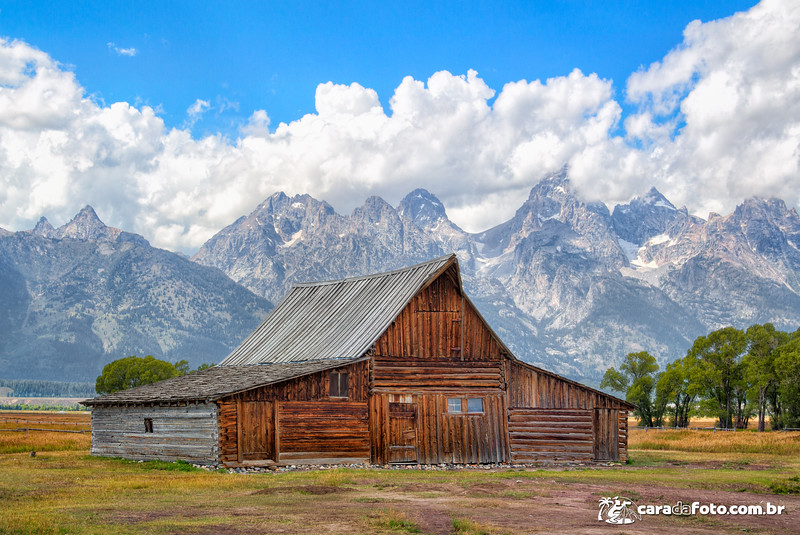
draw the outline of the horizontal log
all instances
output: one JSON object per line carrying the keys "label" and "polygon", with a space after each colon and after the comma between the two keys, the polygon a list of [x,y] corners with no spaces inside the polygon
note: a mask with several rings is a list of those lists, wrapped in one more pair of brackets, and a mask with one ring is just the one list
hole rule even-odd
{"label": "horizontal log", "polygon": [[593,460],[593,454],[565,453],[552,453],[544,452],[529,455],[517,454],[512,453],[511,458],[512,462],[524,462],[551,461],[580,461],[582,460],[589,461]]}
{"label": "horizontal log", "polygon": [[539,439],[566,440],[575,439],[579,440],[592,439],[592,433],[543,433],[521,432],[513,432],[509,431],[510,440]]}

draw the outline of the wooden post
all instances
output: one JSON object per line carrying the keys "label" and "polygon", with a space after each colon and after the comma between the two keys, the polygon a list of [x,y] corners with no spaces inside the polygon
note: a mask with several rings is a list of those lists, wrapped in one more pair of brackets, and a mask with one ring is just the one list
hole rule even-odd
{"label": "wooden post", "polygon": [[274,460],[276,463],[280,462],[280,442],[279,419],[279,401],[276,400],[273,404],[274,432]]}

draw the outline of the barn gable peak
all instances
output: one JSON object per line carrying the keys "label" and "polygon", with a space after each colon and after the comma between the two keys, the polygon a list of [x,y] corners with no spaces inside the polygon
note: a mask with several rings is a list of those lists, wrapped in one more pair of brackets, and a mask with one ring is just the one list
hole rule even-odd
{"label": "barn gable peak", "polygon": [[221,362],[219,366],[234,366],[335,359],[350,360],[362,357],[415,295],[440,276],[451,269],[459,290],[463,290],[456,256],[452,254],[401,269],[365,276],[295,285],[257,328],[227,357]]}

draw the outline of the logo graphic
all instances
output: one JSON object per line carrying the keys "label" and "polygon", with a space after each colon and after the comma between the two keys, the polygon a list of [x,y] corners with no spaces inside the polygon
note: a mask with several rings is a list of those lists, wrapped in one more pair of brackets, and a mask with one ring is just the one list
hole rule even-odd
{"label": "logo graphic", "polygon": [[616,496],[612,498],[608,497],[604,497],[599,500],[599,504],[598,521],[604,521],[610,524],[619,525],[632,524],[637,520],[641,520],[641,516],[638,512],[638,507],[632,500],[622,497]]}

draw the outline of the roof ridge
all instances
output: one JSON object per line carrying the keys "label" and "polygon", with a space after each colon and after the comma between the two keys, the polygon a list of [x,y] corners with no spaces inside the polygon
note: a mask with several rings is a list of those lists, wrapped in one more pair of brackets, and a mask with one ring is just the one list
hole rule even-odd
{"label": "roof ridge", "polygon": [[456,253],[450,253],[436,258],[413,265],[384,272],[352,277],[313,282],[297,283],[292,286],[292,288],[309,287],[354,282],[382,277],[415,270],[425,266],[456,258]]}

